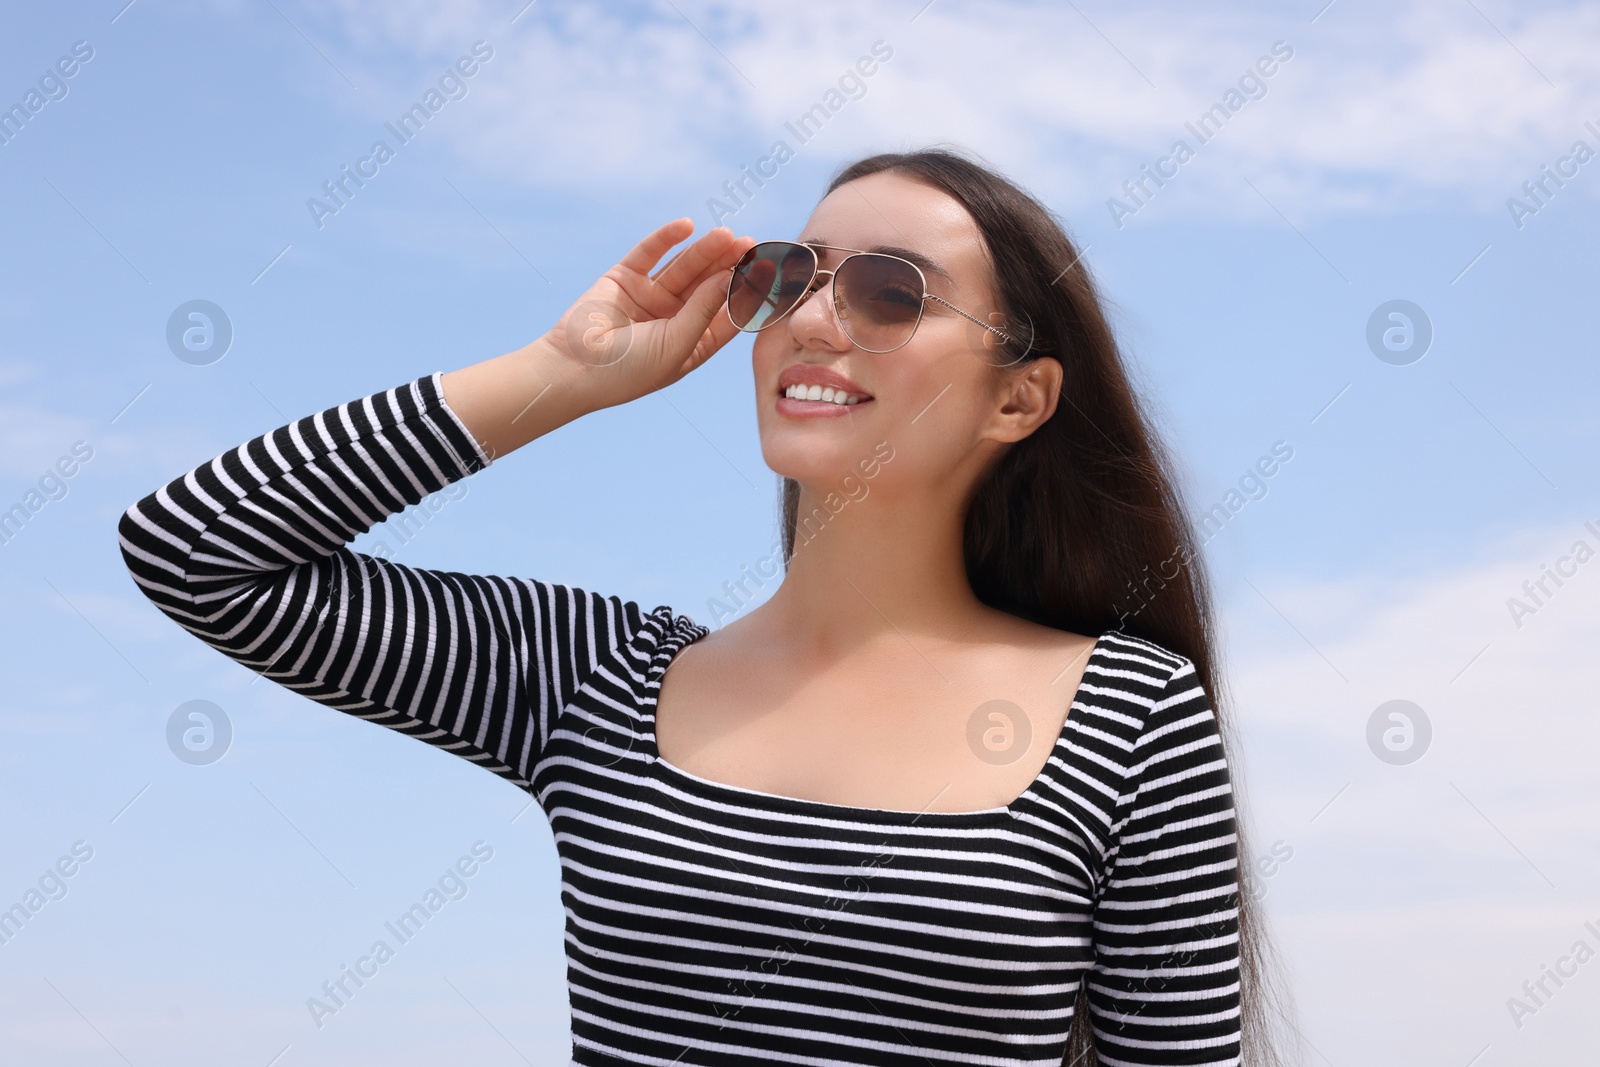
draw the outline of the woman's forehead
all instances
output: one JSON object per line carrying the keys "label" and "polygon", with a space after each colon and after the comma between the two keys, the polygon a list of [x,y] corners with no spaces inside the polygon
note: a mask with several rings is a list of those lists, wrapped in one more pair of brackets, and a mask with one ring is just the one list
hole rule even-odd
{"label": "woman's forehead", "polygon": [[[987,280],[988,264],[981,233],[964,207],[950,195],[927,184],[890,173],[882,172],[851,181],[829,193],[813,212],[798,240],[866,251],[883,251],[919,262],[932,281],[942,273],[953,283],[980,285]],[[841,257],[847,253],[824,252],[824,261]]]}

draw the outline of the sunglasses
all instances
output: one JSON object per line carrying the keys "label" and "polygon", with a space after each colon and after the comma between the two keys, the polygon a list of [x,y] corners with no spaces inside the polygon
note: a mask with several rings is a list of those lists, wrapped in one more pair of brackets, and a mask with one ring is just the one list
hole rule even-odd
{"label": "sunglasses", "polygon": [[[750,247],[732,269],[725,308],[732,322],[740,331],[757,332],[775,324],[831,278],[834,307],[843,331],[856,346],[874,353],[891,352],[910,341],[921,321],[927,299],[935,300],[999,337],[1000,344],[1009,341],[1011,336],[928,291],[922,269],[908,260],[893,255],[790,241],[765,241]],[[850,253],[832,270],[820,269],[819,248]]]}

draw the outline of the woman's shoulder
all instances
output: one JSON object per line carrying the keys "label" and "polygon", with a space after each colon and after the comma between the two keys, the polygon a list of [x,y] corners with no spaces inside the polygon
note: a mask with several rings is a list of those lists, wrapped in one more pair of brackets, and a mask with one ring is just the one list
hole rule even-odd
{"label": "woman's shoulder", "polygon": [[659,605],[642,615],[642,619],[663,651],[674,652],[712,633],[711,628],[699,623],[691,616],[678,612],[668,605]]}
{"label": "woman's shoulder", "polygon": [[1085,674],[1086,692],[1092,702],[1107,713],[1105,718],[1125,744],[1136,744],[1154,734],[1160,734],[1175,720],[1189,717],[1193,713],[1210,708],[1192,659],[1161,642],[1115,630],[1099,634]]}
{"label": "woman's shoulder", "polygon": [[1164,682],[1186,669],[1194,669],[1190,658],[1157,641],[1118,630],[1110,630],[1098,635],[1096,648],[1109,660],[1141,675],[1157,677]]}
{"label": "woman's shoulder", "polygon": [[1087,651],[1086,674],[1103,684],[1117,685],[1124,683],[1145,691],[1151,686],[1164,687],[1170,680],[1193,668],[1191,660],[1163,643],[1118,629],[1086,634],[1067,630],[1008,615],[1005,619],[1002,641],[1015,647],[1027,646],[1082,660]]}

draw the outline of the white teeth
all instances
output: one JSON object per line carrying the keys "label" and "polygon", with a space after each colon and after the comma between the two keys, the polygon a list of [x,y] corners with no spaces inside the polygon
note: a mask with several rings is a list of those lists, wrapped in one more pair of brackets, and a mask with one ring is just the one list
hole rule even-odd
{"label": "white teeth", "polygon": [[860,403],[862,398],[833,388],[814,385],[809,386],[798,384],[787,387],[782,395],[791,399],[817,401],[836,404],[842,406],[850,406]]}

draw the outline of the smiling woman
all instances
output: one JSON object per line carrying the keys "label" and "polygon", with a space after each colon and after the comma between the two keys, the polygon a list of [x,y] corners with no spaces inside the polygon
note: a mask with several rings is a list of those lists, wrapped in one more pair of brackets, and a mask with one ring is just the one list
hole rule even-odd
{"label": "smiling woman", "polygon": [[[530,792],[549,819],[562,865],[574,1064],[1138,1065],[1272,1063],[1262,941],[1241,881],[1242,839],[1214,673],[1206,583],[1190,551],[1166,594],[1121,629],[1114,601],[1140,569],[1192,545],[1160,447],[1146,426],[1080,256],[1044,207],[1010,182],[955,152],[928,151],[869,157],[839,174],[796,241],[758,242],[717,227],[659,266],[693,228],[684,218],[651,232],[536,341],[501,356],[353,400],[245,443],[147,495],[121,518],[121,550],[140,587],[172,619],[225,654],[308,698],[440,747]],[[663,389],[709,360],[740,329],[755,331],[752,366],[762,455],[782,480],[786,574],[769,600],[715,632],[672,610],[549,582],[410,568],[352,551],[348,542],[375,524],[577,418]],[[887,441],[893,454],[850,508],[829,508],[828,493]],[[829,514],[827,536],[796,539],[818,507]]]}

